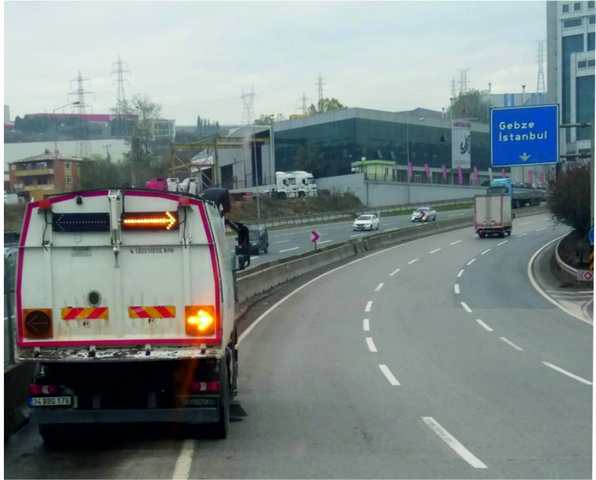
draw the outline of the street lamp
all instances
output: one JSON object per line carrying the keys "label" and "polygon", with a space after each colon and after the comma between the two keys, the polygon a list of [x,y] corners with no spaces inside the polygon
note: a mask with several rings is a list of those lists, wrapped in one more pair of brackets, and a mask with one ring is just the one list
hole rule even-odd
{"label": "street lamp", "polygon": [[57,155],[57,119],[55,116],[56,112],[66,107],[79,105],[82,103],[79,101],[74,101],[61,106],[56,108],[52,110],[52,114],[54,118],[55,127],[54,144],[54,153],[56,157]]}

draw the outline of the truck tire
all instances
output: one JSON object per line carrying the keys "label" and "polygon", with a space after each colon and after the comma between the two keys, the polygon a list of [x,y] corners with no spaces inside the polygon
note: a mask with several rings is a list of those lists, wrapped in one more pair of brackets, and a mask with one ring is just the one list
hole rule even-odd
{"label": "truck tire", "polygon": [[230,387],[228,366],[226,357],[221,360],[220,370],[221,392],[220,417],[219,421],[211,426],[211,437],[215,439],[226,439],[229,430],[230,418]]}

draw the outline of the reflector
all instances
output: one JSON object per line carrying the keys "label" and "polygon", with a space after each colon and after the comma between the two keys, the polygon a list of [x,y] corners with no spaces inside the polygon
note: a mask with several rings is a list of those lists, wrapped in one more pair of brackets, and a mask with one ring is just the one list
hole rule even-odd
{"label": "reflector", "polygon": [[179,226],[178,212],[164,211],[166,212],[149,212],[123,213],[121,218],[122,230],[177,230]]}

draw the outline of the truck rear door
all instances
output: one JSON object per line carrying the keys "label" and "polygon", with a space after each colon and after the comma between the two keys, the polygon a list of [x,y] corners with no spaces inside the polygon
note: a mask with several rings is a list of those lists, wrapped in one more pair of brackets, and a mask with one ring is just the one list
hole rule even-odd
{"label": "truck rear door", "polygon": [[[64,195],[28,205],[21,235],[17,274],[17,347],[65,347],[94,346],[220,344],[222,335],[221,316],[221,290],[219,268],[222,257],[217,251],[211,223],[216,216],[207,210],[215,208],[197,199],[164,192],[138,191],[98,191]],[[215,323],[199,331],[199,325],[207,325],[209,315]],[[191,316],[195,323],[189,326]]]}

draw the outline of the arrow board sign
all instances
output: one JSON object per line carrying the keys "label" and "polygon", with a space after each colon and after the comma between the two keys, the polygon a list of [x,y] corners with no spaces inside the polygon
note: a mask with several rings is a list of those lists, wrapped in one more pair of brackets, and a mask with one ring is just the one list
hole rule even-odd
{"label": "arrow board sign", "polygon": [[556,164],[559,159],[559,112],[558,105],[541,105],[537,106],[498,108],[491,109],[490,131],[491,145],[491,164],[492,168],[501,167],[520,166],[546,164]]}

